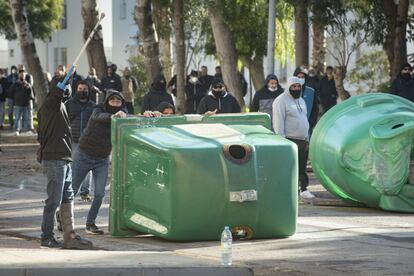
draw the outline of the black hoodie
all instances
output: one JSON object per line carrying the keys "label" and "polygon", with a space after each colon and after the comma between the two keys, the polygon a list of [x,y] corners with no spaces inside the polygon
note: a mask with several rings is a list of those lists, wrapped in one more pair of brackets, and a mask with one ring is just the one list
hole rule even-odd
{"label": "black hoodie", "polygon": [[119,108],[126,113],[125,101],[121,93],[114,90],[107,90],[106,97],[103,103],[98,105],[94,108],[86,129],[80,138],[79,143],[79,149],[88,156],[93,159],[102,159],[108,157],[112,149],[111,144],[111,139],[110,135],[111,131],[111,117],[113,113],[108,112],[108,106],[109,98],[114,95],[119,96],[122,100],[122,106]]}
{"label": "black hoodie", "polygon": [[[274,99],[280,95],[284,92],[284,90],[279,84],[279,82],[277,76],[273,74],[269,74],[266,78],[263,88],[257,91],[254,96],[253,100],[250,106],[250,112],[258,112],[258,111],[266,113],[272,116],[272,106]],[[270,91],[267,86],[270,80],[274,79],[278,81],[277,91]]]}
{"label": "black hoodie", "polygon": [[63,160],[72,161],[72,137],[70,125],[66,107],[62,102],[64,98],[64,92],[57,87],[57,83],[62,79],[53,79],[50,92],[47,95],[37,114],[38,118],[38,140],[40,144],[40,147],[37,153],[37,158],[40,163],[43,160]]}
{"label": "black hoodie", "polygon": [[171,95],[167,93],[166,88],[166,82],[165,78],[162,74],[158,74],[154,79],[149,92],[144,97],[142,106],[141,111],[143,112],[148,110],[152,111],[156,111],[158,106],[161,102],[167,102],[173,105],[174,105],[174,103]]}
{"label": "black hoodie", "polygon": [[217,110],[217,113],[237,113],[241,112],[241,109],[235,97],[230,94],[226,92],[223,92],[220,97],[216,97],[212,94],[211,90],[200,102],[197,111],[198,114],[204,114],[208,111],[213,111]]}
{"label": "black hoodie", "polygon": [[[409,73],[405,76],[400,72],[400,73],[397,77],[397,78],[392,81],[391,90],[391,94],[397,95],[401,97],[405,98],[413,102],[414,102],[414,81],[411,77]],[[408,64],[403,64],[402,69],[407,67],[411,68],[410,64],[406,63]]]}

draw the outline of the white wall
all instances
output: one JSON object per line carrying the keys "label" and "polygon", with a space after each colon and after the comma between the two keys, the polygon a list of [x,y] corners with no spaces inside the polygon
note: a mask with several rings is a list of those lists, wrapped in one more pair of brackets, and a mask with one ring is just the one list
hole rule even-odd
{"label": "white wall", "polygon": [[[43,70],[52,73],[54,72],[56,63],[54,54],[55,48],[67,48],[67,64],[71,64],[75,59],[84,43],[82,35],[83,27],[83,20],[81,14],[81,0],[67,0],[67,28],[59,30],[53,33],[49,41],[45,41],[35,40],[36,47]],[[101,0],[97,2],[103,4],[99,9],[108,15],[102,22],[103,33],[105,52],[110,56],[112,43],[111,38],[112,29],[111,28],[111,6],[112,0]],[[18,41],[12,41],[8,43],[9,53],[8,66],[24,63],[20,48]],[[78,64],[78,72],[83,75],[86,75],[89,67],[87,59],[86,52],[84,52]],[[10,57],[10,50],[14,50],[14,55]],[[107,56],[109,61],[112,58]]]}

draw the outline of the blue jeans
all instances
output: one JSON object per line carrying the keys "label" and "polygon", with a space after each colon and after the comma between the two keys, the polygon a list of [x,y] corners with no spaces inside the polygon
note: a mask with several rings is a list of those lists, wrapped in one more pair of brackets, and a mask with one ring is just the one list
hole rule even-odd
{"label": "blue jeans", "polygon": [[78,193],[80,186],[82,182],[90,171],[92,171],[94,183],[94,195],[90,210],[88,214],[86,223],[94,223],[97,216],[105,194],[105,187],[107,183],[108,177],[109,161],[109,157],[101,159],[95,159],[91,157],[84,153],[78,148],[74,155],[73,162],[73,175],[72,182],[75,195]]}
{"label": "blue jeans", "polygon": [[15,117],[14,126],[16,131],[20,131],[20,130],[24,131],[28,131],[30,130],[29,115],[29,106],[14,106]]}
{"label": "blue jeans", "polygon": [[4,125],[5,111],[5,101],[0,101],[0,126],[3,126]]}
{"label": "blue jeans", "polygon": [[[92,174],[90,171],[86,176],[84,180],[82,181],[80,189],[80,195],[86,195],[90,193],[90,189],[92,182]],[[77,151],[79,143],[72,143],[72,150],[73,156],[74,158],[74,153]]]}
{"label": "blue jeans", "polygon": [[41,162],[43,171],[47,178],[47,199],[45,200],[45,204],[41,228],[42,232],[41,236],[43,240],[54,236],[53,227],[54,229],[54,217],[57,209],[61,203],[70,203],[73,199],[74,196],[71,183],[72,183],[72,173],[70,161],[58,160],[44,160]]}

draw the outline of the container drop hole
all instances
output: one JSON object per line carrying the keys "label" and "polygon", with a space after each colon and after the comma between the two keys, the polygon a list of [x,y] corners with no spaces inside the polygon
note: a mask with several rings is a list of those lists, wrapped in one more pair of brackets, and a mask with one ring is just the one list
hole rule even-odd
{"label": "container drop hole", "polygon": [[233,158],[237,159],[241,159],[245,158],[247,153],[245,148],[243,146],[239,145],[231,145],[229,148],[229,153]]}
{"label": "container drop hole", "polygon": [[392,129],[396,129],[401,127],[405,125],[402,123],[399,124],[397,124],[392,127]]}

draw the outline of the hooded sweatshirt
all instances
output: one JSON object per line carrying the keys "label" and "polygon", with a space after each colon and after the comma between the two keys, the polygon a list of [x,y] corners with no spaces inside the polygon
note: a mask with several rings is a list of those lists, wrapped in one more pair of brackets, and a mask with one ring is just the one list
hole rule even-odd
{"label": "hooded sweatshirt", "polygon": [[217,110],[217,113],[237,113],[241,112],[241,108],[236,99],[236,98],[227,92],[223,91],[220,97],[215,97],[211,90],[200,102],[197,112],[199,114],[204,114],[208,111],[212,111]]}
{"label": "hooded sweatshirt", "polygon": [[109,98],[114,95],[119,96],[122,100],[122,104],[119,109],[127,113],[125,106],[125,101],[121,93],[114,90],[108,90],[107,95],[103,103],[95,107],[89,120],[87,127],[84,132],[79,141],[79,149],[88,156],[92,159],[103,159],[108,157],[112,149],[111,144],[111,117],[114,113],[109,113]]}
{"label": "hooded sweatshirt", "polygon": [[[162,102],[167,102],[173,105],[174,105],[174,103],[171,95],[167,93],[166,88],[166,81],[163,75],[162,74],[158,74],[154,79],[149,92],[144,97],[142,106],[141,110],[143,112],[148,110],[153,111],[157,110],[158,105]],[[161,81],[163,81],[163,85],[162,83]]]}
{"label": "hooded sweatshirt", "polygon": [[75,91],[75,96],[69,99],[65,104],[69,118],[72,132],[73,140],[74,143],[78,143],[81,136],[83,132],[86,128],[90,117],[91,117],[95,104],[95,103],[90,100],[90,92],[87,102],[81,102],[77,96]]}
{"label": "hooded sweatshirt", "polygon": [[[400,70],[400,74],[397,77],[397,78],[393,80],[391,87],[391,94],[393,94],[407,99],[413,102],[414,102],[414,81],[411,77],[409,73],[407,75],[403,75]],[[407,67],[411,68],[410,64],[407,63],[402,65],[401,70]]]}
{"label": "hooded sweatshirt", "polygon": [[38,140],[40,144],[37,154],[37,159],[40,163],[43,160],[61,160],[72,161],[72,137],[70,125],[66,107],[62,102],[64,98],[64,92],[57,87],[59,79],[55,79],[52,83],[50,93],[48,93],[38,112]]}
{"label": "hooded sweatshirt", "polygon": [[300,97],[297,99],[293,98],[289,91],[285,91],[285,92],[275,99],[273,103],[273,126],[275,133],[284,137],[289,138],[300,140],[307,140],[308,138],[309,124],[307,116],[306,104],[302,97]]}
{"label": "hooded sweatshirt", "polygon": [[[253,112],[263,112],[268,114],[272,117],[272,106],[274,99],[283,93],[284,89],[279,85],[279,81],[277,77],[277,76],[273,74],[269,74],[266,78],[263,88],[257,91],[254,96],[253,100],[250,107],[250,111]],[[268,84],[271,79],[278,81],[277,91],[270,91],[268,88]]]}

